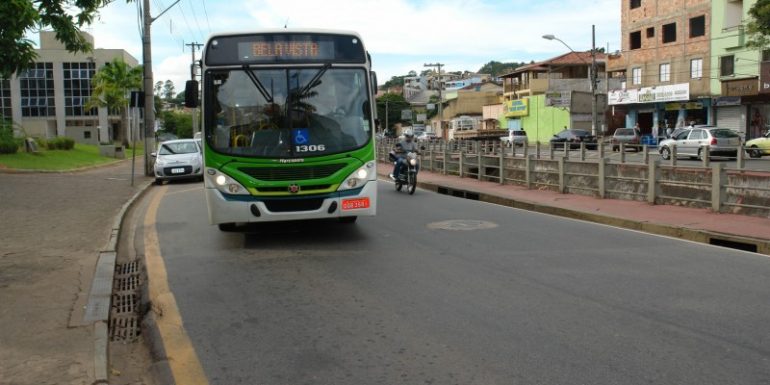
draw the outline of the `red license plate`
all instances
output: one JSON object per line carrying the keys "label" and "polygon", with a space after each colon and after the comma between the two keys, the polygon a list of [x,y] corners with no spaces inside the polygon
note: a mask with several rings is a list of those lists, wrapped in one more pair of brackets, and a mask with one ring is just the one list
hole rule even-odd
{"label": "red license plate", "polygon": [[358,198],[356,199],[344,199],[342,202],[342,210],[346,210],[365,209],[370,207],[370,202],[369,198]]}

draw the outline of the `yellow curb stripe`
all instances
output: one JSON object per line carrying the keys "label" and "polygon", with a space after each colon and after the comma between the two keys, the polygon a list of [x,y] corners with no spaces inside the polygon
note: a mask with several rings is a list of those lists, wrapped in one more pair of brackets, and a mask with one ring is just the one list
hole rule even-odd
{"label": "yellow curb stripe", "polygon": [[163,186],[155,191],[147,210],[144,220],[144,243],[148,277],[148,290],[152,308],[156,315],[156,322],[172,374],[176,384],[193,385],[205,385],[209,384],[191,341],[184,328],[182,319],[173,294],[169,288],[166,269],[161,255],[156,225],[158,208],[163,197],[167,191],[167,187]]}

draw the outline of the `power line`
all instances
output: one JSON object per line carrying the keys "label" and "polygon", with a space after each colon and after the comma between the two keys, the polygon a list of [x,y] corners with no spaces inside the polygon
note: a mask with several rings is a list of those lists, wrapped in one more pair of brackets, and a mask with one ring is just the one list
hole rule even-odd
{"label": "power line", "polygon": [[193,5],[192,1],[188,1],[188,5],[190,8],[191,15],[197,27],[200,34],[201,40],[205,40],[205,34],[199,24],[198,19],[197,13],[194,8]]}
{"label": "power line", "polygon": [[201,2],[203,6],[204,12],[206,19],[207,27],[208,25],[209,34],[213,33],[212,32],[209,20],[209,15],[208,17],[207,9],[205,5],[205,0],[201,0]]}

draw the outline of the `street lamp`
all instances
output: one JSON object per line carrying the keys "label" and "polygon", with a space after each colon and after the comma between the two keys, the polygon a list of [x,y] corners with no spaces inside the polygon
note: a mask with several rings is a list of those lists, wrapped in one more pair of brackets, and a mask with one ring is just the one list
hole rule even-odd
{"label": "street lamp", "polygon": [[[591,78],[592,106],[592,135],[596,136],[597,130],[597,104],[596,99],[597,95],[596,88],[597,86],[596,61],[595,32],[595,25],[592,25],[592,41],[591,58],[592,58],[590,74]],[[550,40],[555,40],[560,42],[572,52],[577,53],[573,49],[562,40],[551,34],[547,34],[542,36],[543,39]]]}

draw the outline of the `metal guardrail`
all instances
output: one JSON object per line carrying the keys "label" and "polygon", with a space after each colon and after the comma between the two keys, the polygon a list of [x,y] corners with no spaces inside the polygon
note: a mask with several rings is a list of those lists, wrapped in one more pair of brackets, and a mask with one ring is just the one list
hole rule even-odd
{"label": "metal guardrail", "polygon": [[[746,159],[744,147],[736,147],[737,155],[732,168],[722,162],[713,162],[707,147],[702,148],[700,161],[696,163],[680,164],[675,146],[670,160],[662,160],[654,146],[638,146],[634,155],[626,153],[626,146],[621,144],[618,152],[610,151],[600,142],[595,149],[588,150],[583,142],[579,148],[556,148],[537,143],[533,146],[506,147],[499,141],[481,141],[463,140],[449,141],[436,140],[422,143],[425,149],[422,153],[423,167],[429,171],[466,178],[509,184],[521,185],[531,189],[550,189],[563,193],[576,193],[603,198],[645,200],[652,204],[674,204],[710,208],[717,212],[734,212],[765,217],[770,217],[770,159]],[[388,153],[395,143],[394,139],[383,139],[377,145],[378,159],[387,162]]]}

